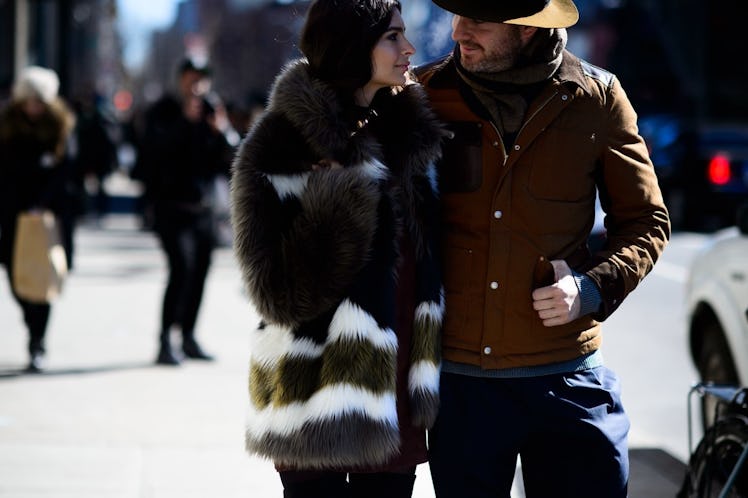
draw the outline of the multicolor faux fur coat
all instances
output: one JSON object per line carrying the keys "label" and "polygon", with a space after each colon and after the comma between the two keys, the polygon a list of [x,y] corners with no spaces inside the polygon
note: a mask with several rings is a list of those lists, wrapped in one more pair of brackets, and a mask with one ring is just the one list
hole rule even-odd
{"label": "multicolor faux fur coat", "polygon": [[[291,62],[279,75],[272,90],[268,110],[246,137],[234,162],[232,181],[232,220],[235,232],[235,249],[251,299],[264,321],[251,337],[250,402],[245,443],[249,451],[271,458],[278,465],[299,468],[348,468],[381,464],[397,453],[400,441],[396,408],[396,357],[399,344],[395,325],[398,243],[405,233],[415,248],[416,304],[408,385],[414,425],[430,427],[438,409],[439,337],[444,309],[437,252],[438,211],[434,162],[439,158],[442,132],[419,86],[409,86],[399,92],[376,97],[377,115],[356,132],[333,88],[309,75],[305,60]],[[333,159],[345,167],[313,169],[312,164]]]}

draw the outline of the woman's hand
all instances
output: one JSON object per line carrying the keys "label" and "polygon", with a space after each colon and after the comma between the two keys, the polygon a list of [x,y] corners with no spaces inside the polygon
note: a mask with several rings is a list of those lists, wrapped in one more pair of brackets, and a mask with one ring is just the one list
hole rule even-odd
{"label": "woman's hand", "polygon": [[342,169],[343,165],[333,159],[321,159],[316,163],[312,165],[312,169],[316,171],[326,169]]}

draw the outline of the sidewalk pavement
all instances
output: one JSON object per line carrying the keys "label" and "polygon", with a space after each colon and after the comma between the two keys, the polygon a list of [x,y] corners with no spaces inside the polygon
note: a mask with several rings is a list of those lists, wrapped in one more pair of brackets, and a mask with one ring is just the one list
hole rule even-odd
{"label": "sidewalk pavement", "polygon": [[[196,332],[205,349],[217,357],[216,363],[186,362],[179,367],[156,366],[157,334],[166,265],[153,235],[139,230],[134,218],[108,217],[100,227],[80,226],[76,234],[75,267],[66,284],[64,294],[54,306],[48,332],[48,370],[42,375],[22,374],[26,361],[26,334],[19,309],[11,297],[6,275],[0,275],[0,498],[270,498],[282,496],[282,489],[271,462],[248,456],[243,449],[243,422],[247,392],[248,333],[259,320],[242,291],[240,276],[229,247],[218,249],[209,275]],[[683,464],[657,450],[632,451],[632,498],[659,498],[674,495]],[[414,498],[434,498],[427,464],[418,467]],[[522,497],[521,485],[512,493],[514,498]]]}

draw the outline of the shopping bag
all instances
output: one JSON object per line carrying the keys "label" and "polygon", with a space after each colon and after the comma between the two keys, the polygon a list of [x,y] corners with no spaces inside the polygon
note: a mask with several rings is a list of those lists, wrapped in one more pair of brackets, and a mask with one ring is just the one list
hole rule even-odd
{"label": "shopping bag", "polygon": [[50,211],[21,212],[17,219],[16,233],[13,250],[12,271],[12,280],[13,288],[17,295],[26,300],[37,303],[50,303],[60,294],[64,280],[68,272],[65,250],[61,240],[59,224],[54,214]]}

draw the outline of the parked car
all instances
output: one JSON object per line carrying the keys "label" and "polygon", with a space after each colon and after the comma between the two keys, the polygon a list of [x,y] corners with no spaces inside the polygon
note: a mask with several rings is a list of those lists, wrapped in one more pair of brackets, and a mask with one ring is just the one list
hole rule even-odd
{"label": "parked car", "polygon": [[[733,384],[748,386],[748,203],[739,210],[737,226],[717,232],[707,245],[696,257],[691,267],[686,287],[686,303],[690,350],[693,362],[699,373],[700,380],[723,384]],[[702,418],[706,427],[712,422],[714,404],[705,398],[702,403]]]}
{"label": "parked car", "polygon": [[737,207],[748,198],[748,123],[691,123],[673,114],[655,114],[640,117],[639,123],[640,132],[647,143],[674,228],[709,232],[734,225]]}

